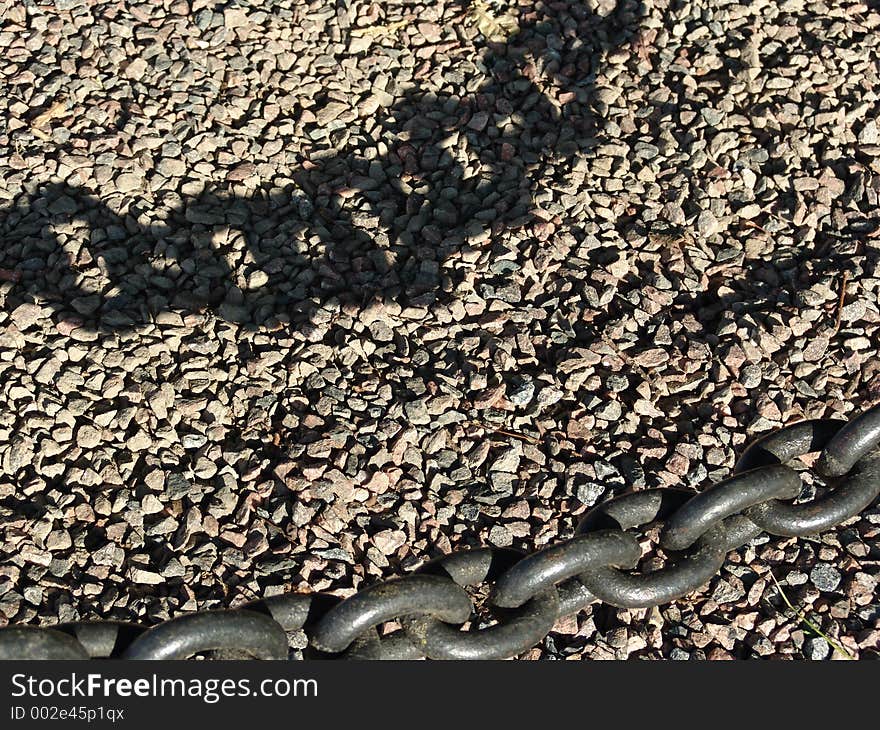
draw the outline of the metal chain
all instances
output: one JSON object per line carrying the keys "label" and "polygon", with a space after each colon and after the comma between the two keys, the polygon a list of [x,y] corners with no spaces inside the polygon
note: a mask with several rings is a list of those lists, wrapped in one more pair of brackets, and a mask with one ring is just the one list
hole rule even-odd
{"label": "metal chain", "polygon": [[[588,511],[573,537],[526,556],[512,549],[485,548],[456,552],[430,562],[412,574],[372,585],[343,600],[328,594],[286,594],[257,601],[237,609],[208,611],[181,616],[150,628],[122,622],[74,622],[50,627],[16,626],[0,629],[0,659],[66,659],[85,658],[182,659],[206,652],[266,659],[289,658],[289,633],[304,631],[308,639],[305,658],[410,659],[500,659],[520,655],[543,640],[560,617],[577,612],[596,600],[623,607],[648,607],[675,601],[702,586],[721,569],[727,555],[764,532],[779,536],[804,536],[819,533],[857,515],[880,495],[880,405],[849,421],[816,418],[787,426],[749,445],[736,464],[731,477],[699,493],[670,488],[645,489],[613,498]],[[635,570],[643,556],[635,530],[659,522],[659,545],[670,558],[663,567],[646,573]],[[823,496],[797,504],[803,483],[790,463],[801,456],[819,451],[813,470],[831,488]],[[492,622],[481,619],[466,588],[490,583],[493,587],[482,607],[493,616]],[[381,638],[377,629],[393,620],[402,628]]]}

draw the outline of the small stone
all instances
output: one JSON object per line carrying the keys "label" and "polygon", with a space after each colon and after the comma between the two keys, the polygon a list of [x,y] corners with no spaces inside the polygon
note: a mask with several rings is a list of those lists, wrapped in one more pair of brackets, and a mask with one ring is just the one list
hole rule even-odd
{"label": "small stone", "polygon": [[129,173],[120,174],[116,179],[116,186],[119,191],[124,193],[139,192],[143,190],[143,186],[144,178],[142,173]]}
{"label": "small stone", "polygon": [[821,637],[811,637],[804,642],[804,655],[811,660],[823,660],[829,657],[830,651],[830,647],[827,641]]}
{"label": "small stone", "polygon": [[187,171],[187,165],[182,159],[172,158],[162,158],[157,165],[156,169],[162,176],[170,178],[175,178],[184,176]]}
{"label": "small stone", "polygon": [[744,597],[745,593],[741,586],[732,583],[720,578],[712,594],[712,600],[719,604],[730,603],[737,601]]}
{"label": "small stone", "polygon": [[166,498],[170,500],[177,500],[190,495],[193,490],[193,484],[187,478],[175,471],[166,474]]}
{"label": "small stone", "polygon": [[143,431],[139,431],[128,439],[126,443],[127,447],[133,451],[143,451],[148,449],[153,445],[153,441],[147,433]]}
{"label": "small stone", "polygon": [[509,547],[513,542],[513,538],[508,528],[502,525],[495,525],[490,530],[488,539],[491,544],[500,547]]}
{"label": "small stone", "polygon": [[810,580],[817,589],[824,592],[832,592],[836,590],[841,581],[841,575],[839,571],[828,563],[819,563],[810,571]]}
{"label": "small stone", "polygon": [[385,555],[391,555],[395,553],[397,549],[406,543],[406,533],[400,530],[384,530],[373,536],[373,541],[378,550]]}
{"label": "small stone", "polygon": [[596,504],[605,491],[605,486],[596,482],[588,482],[577,487],[576,496],[578,500],[586,506],[590,507]]}
{"label": "small stone", "polygon": [[696,223],[697,232],[704,238],[709,238],[718,232],[719,228],[719,223],[715,215],[709,210],[703,210],[697,218]]}
{"label": "small stone", "polygon": [[432,419],[428,411],[424,400],[418,400],[407,403],[404,407],[405,412],[410,422],[415,425],[426,425],[430,423]]}
{"label": "small stone", "polygon": [[537,402],[539,406],[546,407],[551,406],[559,402],[564,397],[564,393],[560,389],[553,387],[544,387],[539,390],[537,396]]}
{"label": "small stone", "polygon": [[73,214],[77,212],[79,207],[76,201],[68,195],[61,195],[49,204],[48,209],[53,215],[62,214]]}
{"label": "small stone", "polygon": [[878,583],[877,579],[865,572],[859,571],[849,580],[847,587],[847,596],[857,605],[862,606],[867,605],[872,602]]}
{"label": "small stone", "polygon": [[250,22],[249,17],[245,9],[234,7],[232,8],[228,8],[223,11],[224,25],[228,28],[233,29],[245,26]]}
{"label": "small stone", "polygon": [[138,584],[157,585],[164,583],[165,581],[164,577],[159,573],[138,568],[134,568],[130,572],[131,581]]}
{"label": "small stone", "polygon": [[706,107],[701,110],[701,114],[703,118],[710,127],[717,127],[724,118],[724,113],[710,107]]}
{"label": "small stone", "polygon": [[[684,476],[688,473],[690,466],[690,461],[687,456],[679,453],[673,453],[667,461],[666,464],[666,468],[669,472],[678,476]],[[718,599],[713,597],[718,603]]]}
{"label": "small stone", "polygon": [[489,118],[488,112],[480,111],[473,115],[467,125],[470,129],[477,131],[482,131],[487,125]]}
{"label": "small stone", "polygon": [[35,325],[44,315],[42,308],[35,304],[29,304],[25,303],[18,306],[11,314],[11,318],[18,328],[23,331]]}
{"label": "small stone", "polygon": [[487,409],[497,404],[504,394],[505,390],[505,386],[501,385],[493,388],[487,388],[475,395],[473,401],[474,408],[481,410]]}
{"label": "small stone", "polygon": [[219,470],[217,464],[204,457],[200,457],[197,461],[194,467],[194,472],[200,479],[209,479],[216,475]]}
{"label": "small stone", "polygon": [[258,270],[252,273],[251,273],[248,279],[247,285],[250,290],[258,289],[266,285],[269,281],[269,275],[264,271]]}
{"label": "small stone", "polygon": [[521,406],[526,406],[533,400],[535,393],[535,384],[530,381],[523,383],[507,393],[507,400],[514,405]]}
{"label": "small stone", "polygon": [[252,163],[246,162],[238,165],[233,168],[227,173],[226,178],[229,181],[243,181],[255,175],[256,173],[256,166]]}
{"label": "small stone", "polygon": [[124,71],[124,75],[128,78],[134,80],[141,80],[148,68],[147,62],[141,58],[135,58],[127,65]]}
{"label": "small stone", "polygon": [[803,359],[808,362],[815,362],[820,360],[824,355],[829,345],[829,341],[827,337],[818,336],[810,338],[803,352]]}
{"label": "small stone", "polygon": [[165,508],[161,501],[153,494],[146,494],[141,503],[141,509],[145,515],[156,514],[162,512]]}
{"label": "small stone", "polygon": [[613,423],[621,419],[622,413],[622,407],[619,401],[614,400],[610,400],[595,413],[597,417]]}
{"label": "small stone", "polygon": [[73,543],[70,534],[63,530],[54,530],[46,537],[46,548],[51,551],[58,551],[65,550],[71,547]]}
{"label": "small stone", "polygon": [[441,28],[436,23],[428,22],[422,22],[417,25],[418,30],[426,40],[431,43],[438,42],[441,38]]}
{"label": "small stone", "polygon": [[35,453],[33,440],[20,436],[13,439],[6,452],[2,460],[3,467],[7,474],[13,474],[32,462]]}
{"label": "small stone", "polygon": [[37,549],[31,545],[25,545],[18,549],[18,556],[24,561],[47,567],[52,563],[53,557],[51,553],[47,551]]}
{"label": "small stone", "polygon": [[340,102],[330,102],[317,112],[316,115],[318,125],[323,126],[327,125],[349,109],[348,105]]}
{"label": "small stone", "polygon": [[747,388],[754,388],[758,386],[762,379],[762,375],[761,368],[754,364],[750,364],[744,366],[740,372],[740,383]]}
{"label": "small stone", "polygon": [[860,144],[877,144],[880,140],[880,130],[875,120],[872,119],[866,123],[861,132],[859,133],[858,140]]}
{"label": "small stone", "polygon": [[181,443],[185,449],[199,449],[207,443],[207,437],[202,434],[187,434],[182,437]]}
{"label": "small stone", "polygon": [[83,425],[77,431],[76,438],[76,442],[78,446],[84,449],[92,449],[99,445],[102,440],[101,431],[93,426],[89,425]]}
{"label": "small stone", "polygon": [[669,360],[669,354],[667,350],[662,348],[654,348],[643,352],[634,357],[635,362],[642,367],[647,368],[652,368],[657,367],[665,363]]}
{"label": "small stone", "polygon": [[511,448],[506,450],[490,465],[490,471],[495,472],[499,472],[516,473],[520,464],[520,453],[515,449]]}
{"label": "small stone", "polygon": [[39,606],[43,599],[43,590],[41,587],[32,585],[25,588],[22,593],[26,601],[27,601],[32,605]]}

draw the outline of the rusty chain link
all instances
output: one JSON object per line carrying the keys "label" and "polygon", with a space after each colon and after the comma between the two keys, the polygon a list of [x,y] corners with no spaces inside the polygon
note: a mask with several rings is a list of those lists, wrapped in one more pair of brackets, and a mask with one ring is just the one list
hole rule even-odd
{"label": "rusty chain link", "polygon": [[[880,405],[851,420],[813,419],[787,426],[751,444],[735,465],[733,476],[699,493],[670,488],[645,489],[612,498],[589,511],[572,537],[527,556],[512,549],[485,548],[456,552],[430,562],[411,574],[372,585],[343,600],[327,594],[286,594],[251,603],[240,609],[208,611],[181,616],[149,628],[117,621],[68,623],[51,627],[15,626],[0,629],[0,659],[83,659],[87,658],[182,659],[206,652],[279,660],[290,656],[288,633],[304,631],[308,639],[306,658],[407,659],[499,659],[520,655],[543,640],[560,617],[577,612],[596,600],[623,607],[648,607],[674,601],[704,585],[722,566],[727,555],[764,532],[779,536],[801,536],[819,533],[857,515],[880,495]],[[636,530],[652,524],[661,525],[659,545],[669,557],[663,568],[642,573],[636,570],[643,556]],[[802,479],[791,463],[803,455],[819,452],[813,471],[830,487],[825,495],[798,504]],[[467,589],[487,584],[493,586],[477,612]],[[382,637],[377,629],[393,620],[402,628]]]}

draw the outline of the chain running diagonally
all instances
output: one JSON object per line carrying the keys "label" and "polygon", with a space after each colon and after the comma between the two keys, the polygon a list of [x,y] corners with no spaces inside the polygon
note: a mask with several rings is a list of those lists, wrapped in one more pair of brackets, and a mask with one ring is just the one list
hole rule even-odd
{"label": "chain running diagonally", "polygon": [[[517,656],[544,640],[559,618],[577,612],[596,600],[623,607],[650,607],[674,601],[705,585],[721,568],[728,554],[765,532],[777,536],[811,536],[858,515],[880,495],[880,404],[849,421],[816,418],[789,425],[749,445],[735,465],[733,475],[699,493],[673,488],[644,489],[612,498],[589,511],[572,537],[526,556],[512,549],[484,548],[454,552],[424,565],[414,573],[376,583],[345,599],[322,593],[278,595],[236,609],[207,611],[183,615],[150,628],[118,621],[75,622],[48,627],[10,626],[0,630],[0,659],[85,659],[89,658],[182,659],[206,653],[282,660],[291,656],[290,633],[303,631],[308,639],[305,658],[405,659],[499,659]],[[636,570],[643,557],[637,529],[659,524],[659,545],[667,556],[664,567],[648,572]],[[830,488],[821,496],[801,503],[802,478],[792,465],[798,457],[819,452],[812,469]],[[478,612],[467,587],[492,585]],[[379,628],[391,620],[401,628],[383,636]]]}

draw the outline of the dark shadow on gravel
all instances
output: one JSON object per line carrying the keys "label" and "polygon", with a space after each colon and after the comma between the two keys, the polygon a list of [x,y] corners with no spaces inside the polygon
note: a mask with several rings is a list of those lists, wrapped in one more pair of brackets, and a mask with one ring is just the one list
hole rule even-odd
{"label": "dark shadow on gravel", "polygon": [[548,167],[570,161],[596,143],[592,79],[603,54],[629,40],[642,8],[637,0],[622,0],[609,15],[595,15],[580,2],[567,0],[542,6],[522,5],[519,33],[506,44],[486,44],[483,60],[487,78],[474,93],[463,98],[412,88],[376,118],[370,135],[384,154],[371,160],[359,150],[342,150],[309,162],[292,174],[296,186],[251,189],[246,198],[218,188],[187,199],[174,194],[147,204],[138,190],[127,190],[112,201],[99,200],[91,191],[61,183],[46,184],[21,196],[19,204],[0,213],[0,302],[8,312],[29,301],[48,305],[61,332],[104,333],[130,330],[151,322],[174,324],[178,319],[160,317],[205,312],[252,329],[309,326],[322,306],[332,301],[363,306],[373,300],[430,307],[450,295],[468,276],[488,246],[490,271],[479,271],[480,286],[503,291],[517,262],[493,259],[493,239],[503,231],[546,222],[536,218],[536,180],[545,178]]}

